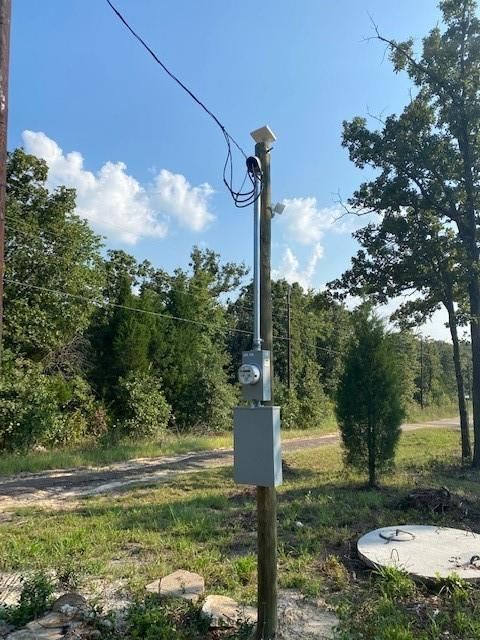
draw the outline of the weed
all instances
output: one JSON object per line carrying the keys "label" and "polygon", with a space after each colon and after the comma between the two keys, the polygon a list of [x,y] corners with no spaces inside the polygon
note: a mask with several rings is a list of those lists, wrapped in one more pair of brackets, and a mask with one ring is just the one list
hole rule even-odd
{"label": "weed", "polygon": [[347,570],[343,564],[340,561],[336,555],[329,554],[321,564],[320,567],[321,572],[328,578],[332,580],[336,588],[340,589],[346,586],[349,578]]}
{"label": "weed", "polygon": [[28,622],[39,617],[48,609],[54,589],[51,579],[44,572],[37,572],[23,579],[23,583],[18,605],[10,607],[4,607],[0,613],[0,617],[7,621],[7,622],[16,626],[23,626]]}
{"label": "weed", "polygon": [[404,599],[415,596],[416,589],[415,584],[406,572],[394,567],[380,567],[374,571],[374,575],[377,579],[376,586],[383,597],[392,601]]}

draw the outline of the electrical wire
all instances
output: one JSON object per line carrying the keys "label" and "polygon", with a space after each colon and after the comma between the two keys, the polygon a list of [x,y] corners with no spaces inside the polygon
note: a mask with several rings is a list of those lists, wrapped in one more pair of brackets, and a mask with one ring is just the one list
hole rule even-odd
{"label": "electrical wire", "polygon": [[[227,148],[227,153],[223,169],[223,181],[231,196],[237,208],[242,208],[250,206],[260,195],[263,188],[263,180],[260,181],[261,185],[257,195],[255,195],[255,187],[254,180],[249,174],[248,169],[241,187],[239,191],[233,190],[233,166],[232,143],[247,161],[247,155],[241,146],[229,132],[216,115],[189,89],[187,85],[183,82],[167,67],[139,33],[135,31],[126,19],[110,0],[105,0],[114,13],[130,33],[143,47],[170,78],[180,86],[192,99],[200,108],[204,110],[220,129],[224,137]],[[246,192],[241,192],[248,176],[252,183],[252,189]],[[227,177],[229,172],[229,180]]]}
{"label": "electrical wire", "polygon": [[[143,309],[128,306],[87,297],[77,294],[70,293],[19,281],[8,277],[5,277],[4,281],[24,288],[36,290],[54,294],[68,298],[76,299],[84,301],[95,306],[107,308],[112,307],[147,315],[160,317],[168,320],[186,323],[210,329],[220,333],[234,333],[252,336],[254,332],[232,327],[226,327],[222,329],[205,322]],[[281,336],[274,334],[272,339],[279,340],[288,341],[310,348],[312,345],[285,336]],[[342,353],[334,350],[313,345],[316,349],[338,355],[342,355]]]}
{"label": "electrical wire", "polygon": [[[34,235],[32,231],[23,229],[7,221],[14,218],[6,215],[7,223],[7,230],[12,228],[16,232],[32,240],[37,241],[42,239],[39,235]],[[206,287],[192,283],[190,279],[185,282],[185,293],[193,295],[192,290],[197,290],[203,292],[212,292],[207,285]],[[237,310],[244,309],[247,311],[253,311],[253,307],[242,302],[237,299],[236,301],[228,304]],[[287,311],[287,305],[279,301],[273,301],[274,305],[278,308],[275,312],[275,316],[284,316]],[[60,234],[50,230],[40,229],[40,233],[61,241],[65,241],[65,237]],[[179,283],[178,279],[163,272],[161,279],[166,281],[170,285]],[[16,243],[15,248],[19,248],[28,250],[32,247],[22,244]],[[7,233],[7,243],[13,239]]]}
{"label": "electrical wire", "polygon": [[134,312],[163,318],[174,321],[182,322],[206,328],[213,329],[220,332],[231,332],[249,335],[253,335],[253,332],[234,328],[228,328],[221,329],[210,324],[200,321],[172,315],[164,313],[147,310],[111,302],[107,302],[77,294],[73,294],[66,292],[18,281],[7,277],[4,281],[22,287],[54,294],[70,298],[81,300],[98,307],[112,307]]}

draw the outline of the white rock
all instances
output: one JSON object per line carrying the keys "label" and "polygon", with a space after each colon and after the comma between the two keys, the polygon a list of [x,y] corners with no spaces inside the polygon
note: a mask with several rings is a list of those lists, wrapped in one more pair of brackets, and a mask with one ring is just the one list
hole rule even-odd
{"label": "white rock", "polygon": [[[40,625],[38,621],[34,621],[27,624],[24,631],[28,631],[33,634],[33,638],[36,640],[58,640],[63,639],[64,635],[61,628],[55,627],[51,628],[47,628]],[[27,635],[26,638],[30,638]]]}
{"label": "white rock", "polygon": [[31,629],[24,628],[9,634],[6,638],[6,640],[61,640],[64,638],[64,634],[58,631],[58,629],[46,629],[39,626],[39,628]]}
{"label": "white rock", "polygon": [[[70,618],[66,618],[62,613],[52,611],[41,618],[40,618],[35,621],[35,624],[39,625],[44,628],[63,628],[69,622]],[[30,628],[31,623],[26,626]]]}
{"label": "white rock", "polygon": [[204,578],[198,574],[183,570],[178,570],[173,573],[166,576],[160,580],[159,592],[162,597],[180,597],[195,602],[203,595],[205,588]]}
{"label": "white rock", "polygon": [[160,592],[160,579],[158,579],[150,583],[145,586],[145,590],[150,593],[157,594],[161,593]]}
{"label": "white rock", "polygon": [[230,597],[217,595],[208,595],[204,603],[202,609],[203,614],[211,619],[210,627],[214,628],[235,626],[239,622],[244,622],[255,623],[257,618],[257,611],[252,607],[244,607]]}

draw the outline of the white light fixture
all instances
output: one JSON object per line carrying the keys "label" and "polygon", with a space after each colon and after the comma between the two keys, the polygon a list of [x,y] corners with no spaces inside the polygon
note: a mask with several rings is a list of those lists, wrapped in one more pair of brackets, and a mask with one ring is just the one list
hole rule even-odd
{"label": "white light fixture", "polygon": [[250,134],[256,143],[263,143],[268,146],[269,145],[276,141],[276,136],[267,125],[255,130]]}
{"label": "white light fixture", "polygon": [[272,211],[272,218],[276,215],[281,215],[284,211],[287,205],[280,202],[277,202],[273,208]]}

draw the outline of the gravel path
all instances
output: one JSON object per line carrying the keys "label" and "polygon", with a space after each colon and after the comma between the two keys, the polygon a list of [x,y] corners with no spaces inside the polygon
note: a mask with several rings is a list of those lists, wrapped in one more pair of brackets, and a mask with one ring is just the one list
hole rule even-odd
{"label": "gravel path", "polygon": [[[111,465],[107,467],[54,470],[38,473],[27,473],[11,477],[0,477],[0,512],[4,512],[0,522],[8,520],[5,513],[15,508],[29,506],[59,509],[72,507],[83,497],[117,492],[128,486],[155,484],[171,479],[175,475],[189,473],[232,464],[232,450],[223,449],[204,452],[197,452],[167,457],[137,459]],[[339,433],[290,440],[283,443],[282,448],[284,452],[293,452],[308,448],[316,448],[338,442]],[[429,428],[459,428],[458,420],[447,419],[426,423],[402,425],[403,432]]]}

